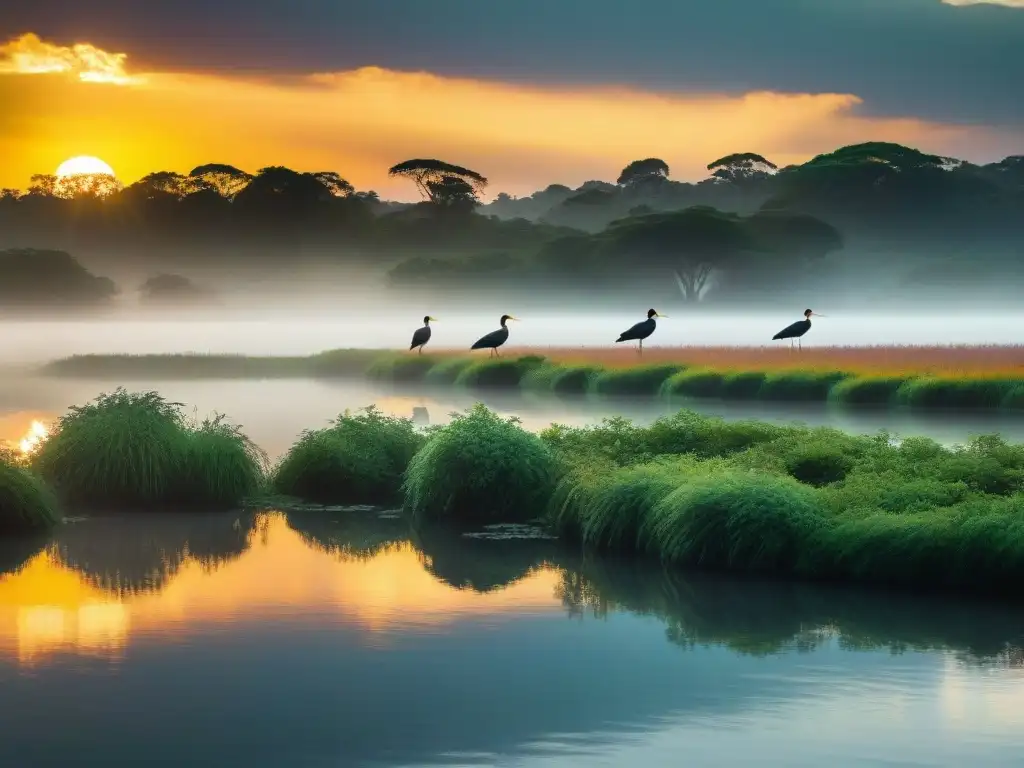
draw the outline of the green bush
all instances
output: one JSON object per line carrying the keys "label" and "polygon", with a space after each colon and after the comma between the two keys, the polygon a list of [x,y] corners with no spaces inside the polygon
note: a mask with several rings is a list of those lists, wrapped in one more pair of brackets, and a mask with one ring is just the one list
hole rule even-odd
{"label": "green bush", "polygon": [[682,365],[647,365],[603,370],[591,379],[590,386],[593,393],[601,395],[628,396],[651,396],[657,394],[667,379],[684,369]]}
{"label": "green bush", "polygon": [[42,481],[29,470],[4,460],[0,460],[0,534],[18,534],[50,528],[61,521],[55,497]]}
{"label": "green bush", "polygon": [[651,546],[666,562],[751,571],[777,571],[790,572],[804,567],[808,554],[816,545],[815,538],[829,525],[814,491],[790,479],[751,473],[734,474],[693,478],[659,501],[650,515],[647,530],[640,532],[651,542]]}
{"label": "green bush", "polygon": [[413,458],[408,467],[404,485],[405,505],[415,520],[429,519],[507,521],[531,519],[542,513],[551,496],[557,478],[558,468],[555,456],[539,437],[522,429],[515,419],[504,420],[479,404],[465,414],[456,416],[451,423],[434,432],[430,440]]}
{"label": "green bush", "polygon": [[400,499],[403,474],[415,454],[427,439],[415,429],[411,420],[385,416],[372,405],[358,415],[342,414],[328,428],[304,432],[275,468],[272,480],[273,489],[278,493],[320,503],[376,504],[392,503]]}
{"label": "green bush", "polygon": [[790,475],[801,482],[816,486],[822,486],[843,480],[853,467],[853,459],[836,447],[818,444],[810,444],[793,451],[786,456],[786,468]]}
{"label": "green bush", "polygon": [[101,509],[128,509],[236,506],[261,484],[265,465],[262,453],[236,428],[225,423],[221,415],[192,429],[184,420],[180,403],[168,402],[155,392],[130,393],[121,388],[110,394],[102,394],[86,406],[73,406],[58,422],[52,435],[44,441],[32,458],[32,465],[68,504]]}

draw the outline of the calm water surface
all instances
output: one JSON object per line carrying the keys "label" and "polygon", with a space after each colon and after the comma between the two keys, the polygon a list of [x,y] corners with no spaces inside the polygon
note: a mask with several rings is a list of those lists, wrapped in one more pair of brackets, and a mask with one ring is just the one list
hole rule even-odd
{"label": "calm water surface", "polygon": [[977,603],[667,574],[632,563],[585,559],[548,541],[493,541],[433,530],[410,537],[402,520],[368,511],[306,512],[95,519],[66,524],[52,539],[3,544],[0,564],[0,765],[30,768],[73,765],[132,766],[629,766],[967,766],[1018,766],[1024,753],[1024,616],[1015,609]]}
{"label": "calm water surface", "polygon": [[479,400],[503,415],[519,417],[527,429],[540,430],[555,422],[577,425],[592,424],[611,416],[624,416],[643,424],[684,407],[730,419],[756,419],[784,423],[800,422],[812,425],[827,425],[850,432],[872,434],[884,429],[902,437],[924,435],[947,444],[962,442],[977,434],[999,433],[1012,442],[1024,442],[1024,414],[992,413],[924,414],[920,412],[853,410],[817,405],[721,402],[694,400],[671,403],[655,400],[563,398],[515,393],[473,393],[452,389],[397,389],[362,381],[268,380],[111,382],[39,378],[0,373],[0,440],[17,441],[27,433],[34,418],[48,422],[63,414],[69,405],[82,404],[119,385],[138,391],[155,389],[170,400],[184,403],[188,413],[202,418],[214,411],[225,413],[274,458],[285,453],[302,430],[319,428],[345,410],[376,404],[383,412],[408,418],[416,407],[426,407],[431,423],[446,423],[453,411],[463,411]]}

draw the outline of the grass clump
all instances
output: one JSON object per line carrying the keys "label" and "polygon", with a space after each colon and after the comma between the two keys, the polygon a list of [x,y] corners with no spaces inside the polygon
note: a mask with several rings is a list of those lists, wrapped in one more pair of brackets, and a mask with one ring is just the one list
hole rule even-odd
{"label": "grass clump", "polygon": [[849,374],[837,372],[797,371],[772,372],[766,375],[758,393],[762,400],[796,402],[800,401],[823,402],[827,400],[830,390],[839,382],[846,378]]}
{"label": "grass clump", "polygon": [[545,361],[541,356],[529,356],[512,359],[499,358],[479,361],[460,370],[455,383],[460,386],[489,389],[511,389],[518,388],[525,377],[532,371],[541,369]]}
{"label": "grass clump", "polygon": [[264,472],[262,453],[235,427],[226,424],[221,416],[194,427],[185,422],[180,403],[168,402],[155,392],[130,393],[120,388],[109,394],[102,394],[85,406],[74,406],[57,422],[55,432],[45,440],[32,458],[32,465],[68,504],[99,509],[198,508],[234,506],[259,488]]}
{"label": "grass clump", "polygon": [[815,538],[829,524],[814,493],[791,479],[751,473],[734,473],[725,475],[698,477],[685,483],[657,503],[645,525],[645,533],[655,551],[666,562],[750,571],[793,571],[800,567]]}
{"label": "grass clump", "polygon": [[462,371],[475,364],[478,360],[468,357],[452,357],[441,361],[429,368],[424,378],[424,382],[431,385],[454,385]]}
{"label": "grass clump", "polygon": [[224,415],[216,414],[187,430],[185,448],[186,482],[180,489],[183,502],[191,506],[214,508],[229,508],[258,492],[264,484],[269,467],[269,461],[265,452],[244,434],[239,426],[228,423]]}
{"label": "grass clump", "polygon": [[661,388],[662,394],[669,396],[679,396],[705,398],[720,397],[723,382],[725,375],[719,372],[708,370],[684,370],[666,379]]}
{"label": "grass clump", "polygon": [[50,489],[31,471],[8,460],[5,456],[0,456],[0,534],[18,534],[47,529],[59,523],[61,519],[56,499]]}
{"label": "grass clump", "polygon": [[392,383],[416,383],[424,381],[428,371],[438,363],[438,358],[431,355],[415,354],[390,355],[377,358],[369,366],[365,375],[373,381]]}
{"label": "grass clump", "polygon": [[372,406],[355,415],[346,412],[333,421],[328,428],[304,432],[275,468],[272,478],[272,488],[278,493],[320,503],[376,504],[391,503],[399,499],[403,475],[410,461],[426,440],[425,436],[416,430],[411,420],[386,416]]}
{"label": "grass clump", "polygon": [[897,389],[896,398],[897,403],[913,407],[932,408],[998,408],[1019,383],[997,379],[960,379],[929,377],[909,379]]}
{"label": "grass clump", "polygon": [[404,483],[405,505],[415,520],[488,521],[509,522],[534,518],[543,511],[552,493],[558,472],[558,464],[552,451],[539,437],[521,428],[517,419],[502,419],[479,403],[467,413],[455,416],[451,422],[434,433],[428,443],[414,456],[407,469]]}
{"label": "grass clump", "polygon": [[834,402],[849,405],[888,405],[894,402],[898,390],[907,381],[906,377],[850,377],[836,383],[829,392],[829,399]]}
{"label": "grass clump", "polygon": [[619,396],[652,396],[658,393],[667,379],[683,370],[683,366],[672,364],[662,365],[645,365],[601,370],[590,382],[590,390],[593,394]]}

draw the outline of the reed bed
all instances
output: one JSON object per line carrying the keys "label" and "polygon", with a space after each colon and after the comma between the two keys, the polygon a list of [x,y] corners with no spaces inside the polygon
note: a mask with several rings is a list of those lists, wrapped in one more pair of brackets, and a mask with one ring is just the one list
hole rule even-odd
{"label": "reed bed", "polygon": [[[373,408],[341,415],[328,429],[304,434],[273,473],[273,489],[281,493],[342,504],[401,502],[412,523],[493,523],[542,519],[565,540],[575,540],[585,549],[610,550],[655,560],[672,567],[760,572],[803,579],[873,583],[932,590],[964,590],[1021,597],[1024,588],[1024,448],[990,434],[949,449],[923,437],[894,442],[888,434],[853,436],[833,429],[726,421],[683,410],[643,428],[618,417],[584,429],[555,425],[536,435],[478,405],[445,426],[419,430],[408,420],[386,417]],[[117,391],[70,410],[27,463],[0,454],[0,533],[15,533],[51,525],[60,519],[50,486],[65,503],[107,508],[171,507],[184,510],[235,505],[264,491],[264,454],[237,428],[217,417],[198,425],[183,419],[179,406],[154,393]],[[533,359],[516,368],[524,380],[536,380],[546,362]]]}

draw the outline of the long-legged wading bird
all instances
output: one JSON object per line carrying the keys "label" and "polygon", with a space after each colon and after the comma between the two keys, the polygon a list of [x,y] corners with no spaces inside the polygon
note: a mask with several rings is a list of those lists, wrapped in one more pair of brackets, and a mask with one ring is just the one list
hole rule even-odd
{"label": "long-legged wading bird", "polygon": [[794,338],[797,340],[800,349],[802,350],[801,337],[807,333],[811,327],[811,322],[810,317],[813,315],[820,317],[825,316],[816,314],[810,309],[806,309],[804,313],[804,319],[793,323],[776,334],[772,338],[773,340],[790,339],[792,348]]}
{"label": "long-legged wading bird", "polygon": [[422,355],[422,349],[430,339],[432,331],[429,325],[431,321],[437,321],[437,319],[430,316],[424,316],[423,321],[424,325],[413,333],[410,350],[418,348],[418,353]]}
{"label": "long-legged wading bird", "polygon": [[498,356],[497,348],[504,344],[507,340],[509,336],[509,330],[506,324],[508,320],[519,320],[511,315],[501,315],[500,322],[501,327],[497,330],[487,334],[475,342],[470,349],[478,349],[489,348],[491,351],[491,356]]}
{"label": "long-legged wading bird", "polygon": [[656,317],[666,317],[658,313],[655,309],[652,308],[647,311],[647,320],[639,322],[627,330],[621,333],[616,343],[633,340],[639,340],[638,353],[642,355],[642,348],[643,340],[651,336],[656,328]]}

